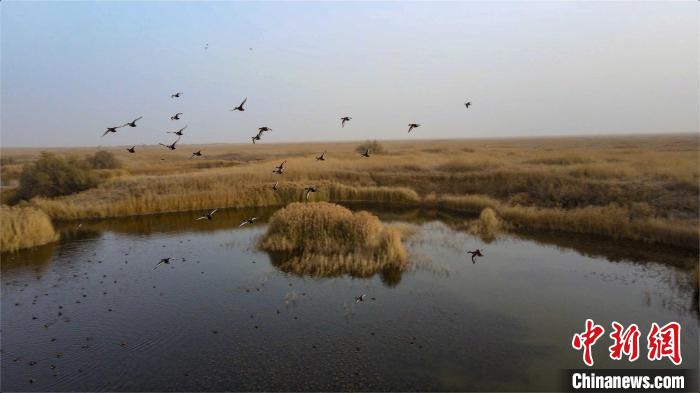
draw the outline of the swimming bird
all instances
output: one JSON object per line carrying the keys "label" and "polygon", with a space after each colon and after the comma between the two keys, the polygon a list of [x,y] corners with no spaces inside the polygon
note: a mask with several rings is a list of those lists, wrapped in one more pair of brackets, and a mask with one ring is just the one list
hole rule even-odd
{"label": "swimming bird", "polygon": [[210,212],[196,219],[196,220],[200,220],[204,219],[211,220],[213,219],[213,214],[219,209],[215,209]]}
{"label": "swimming bird", "polygon": [[128,122],[121,126],[122,127],[126,126],[133,127],[137,127],[136,122],[142,118],[142,116],[139,117],[130,122]]}
{"label": "swimming bird", "polygon": [[282,175],[284,171],[284,166],[286,162],[286,160],[284,160],[280,165],[275,167],[276,168],[272,171],[275,175],[276,174]]}
{"label": "swimming bird", "polygon": [[466,101],[465,106],[467,109],[471,106],[471,102],[467,102]]}
{"label": "swimming bird", "polygon": [[183,131],[189,126],[187,124],[186,126],[182,128],[175,132],[165,132],[168,133],[172,133],[176,135],[181,136],[183,135]]}
{"label": "swimming bird", "polygon": [[104,136],[108,134],[109,133],[116,133],[118,128],[120,128],[124,126],[123,124],[122,126],[110,127],[107,128],[105,132],[104,132],[102,136]]}
{"label": "swimming bird", "polygon": [[272,186],[272,190],[275,191],[279,190],[278,189],[278,185],[279,181],[276,181],[274,185]]}
{"label": "swimming bird", "polygon": [[363,295],[357,296],[355,297],[355,301],[356,303],[363,302],[365,297],[368,295],[364,294],[361,294]]}
{"label": "swimming bird", "polygon": [[175,150],[176,149],[176,145],[179,141],[181,137],[179,136],[176,141],[175,140],[172,144],[168,145],[161,143],[158,144],[164,146],[171,150]]}
{"label": "swimming bird", "polygon": [[324,151],[322,154],[316,157],[316,160],[321,161],[325,161],[325,156],[326,152]]}
{"label": "swimming bird", "polygon": [[353,118],[349,117],[345,116],[347,117],[341,117],[341,127],[344,127],[344,124],[352,119]]}
{"label": "swimming bird", "polygon": [[241,103],[239,106],[233,108],[231,111],[245,111],[244,106],[247,100],[247,96]]}
{"label": "swimming bird", "polygon": [[160,266],[162,264],[170,264],[170,261],[174,258],[172,257],[166,257],[168,258],[163,258],[157,263],[153,269],[154,270]]}
{"label": "swimming bird", "polygon": [[361,156],[364,157],[370,157],[369,150],[369,148],[367,148],[366,147],[365,152],[361,153]]}
{"label": "swimming bird", "polygon": [[192,154],[191,158],[200,157],[202,156],[201,150],[199,150],[197,151],[192,153]]}
{"label": "swimming bird", "polygon": [[135,153],[135,145],[130,148],[125,149],[130,153]]}
{"label": "swimming bird", "polygon": [[184,113],[177,113],[169,118],[172,120],[179,120],[181,115]]}
{"label": "swimming bird", "polygon": [[317,192],[317,188],[314,186],[309,186],[304,188],[305,192],[305,199],[308,200],[309,198],[310,193],[314,193]]}
{"label": "swimming bird", "polygon": [[409,133],[415,128],[417,128],[421,126],[420,124],[412,123],[411,123],[407,126],[409,127],[408,132]]}
{"label": "swimming bird", "polygon": [[241,227],[248,224],[253,224],[256,219],[257,221],[257,217],[253,217],[251,218],[250,218],[243,220],[239,226],[240,227]]}
{"label": "swimming bird", "polygon": [[184,93],[180,92],[178,92],[174,94],[171,94],[171,98],[178,98]]}
{"label": "swimming bird", "polygon": [[473,263],[475,263],[475,258],[477,257],[481,257],[485,256],[481,253],[481,250],[477,248],[473,251],[467,251],[467,253],[472,255],[471,258]]}

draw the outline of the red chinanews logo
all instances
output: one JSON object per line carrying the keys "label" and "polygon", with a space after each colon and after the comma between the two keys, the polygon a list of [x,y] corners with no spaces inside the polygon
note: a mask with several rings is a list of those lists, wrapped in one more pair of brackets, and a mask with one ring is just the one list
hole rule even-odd
{"label": "red chinanews logo", "polygon": [[[680,344],[681,330],[680,324],[676,322],[671,322],[661,327],[654,321],[647,336],[647,359],[653,362],[667,357],[674,365],[680,365],[682,361]],[[613,330],[609,336],[613,341],[612,345],[608,347],[610,359],[619,360],[625,357],[632,363],[640,357],[639,340],[641,333],[637,324],[631,324],[627,328],[614,320],[611,325]],[[584,332],[574,334],[572,341],[572,347],[576,350],[582,350],[583,362],[589,367],[594,365],[592,348],[599,339],[604,335],[605,329],[600,325],[595,324],[594,320],[586,319]]]}

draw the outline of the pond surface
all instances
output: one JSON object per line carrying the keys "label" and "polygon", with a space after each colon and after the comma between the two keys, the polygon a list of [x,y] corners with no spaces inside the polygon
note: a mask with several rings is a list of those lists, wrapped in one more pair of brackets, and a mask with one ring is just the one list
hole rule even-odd
{"label": "pond surface", "polygon": [[[606,327],[605,335],[594,348],[595,367],[672,368],[670,361],[611,361],[607,354],[611,321],[639,324],[642,333],[640,348],[644,357],[649,324],[676,321],[682,325],[683,369],[698,369],[698,295],[692,288],[689,269],[699,259],[697,254],[575,236],[510,234],[488,243],[459,229],[465,220],[432,210],[375,211],[384,222],[406,222],[416,226],[415,235],[405,240],[411,262],[410,270],[381,272],[369,277],[303,277],[281,268],[280,261],[255,248],[255,239],[265,231],[265,222],[274,209],[218,211],[213,221],[195,221],[196,213],[188,213],[86,222],[78,229],[67,223],[60,243],[2,256],[2,391],[214,391],[233,390],[334,391],[357,390],[375,391],[486,390],[543,391],[562,390],[561,369],[582,368],[581,353],[571,349],[572,334],[582,331],[587,317]],[[485,256],[472,263],[465,250],[483,247]],[[256,224],[238,228],[243,217],[262,217]],[[163,257],[174,257],[172,264],[153,267]],[[354,302],[359,294],[368,294],[364,302]]]}

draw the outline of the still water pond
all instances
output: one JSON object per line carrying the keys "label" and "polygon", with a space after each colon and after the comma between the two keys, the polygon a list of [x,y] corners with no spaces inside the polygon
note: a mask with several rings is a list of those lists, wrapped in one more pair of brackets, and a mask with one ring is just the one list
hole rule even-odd
{"label": "still water pond", "polygon": [[[213,221],[195,221],[191,213],[86,222],[76,231],[73,223],[66,227],[62,242],[2,257],[2,391],[85,391],[370,390],[375,391],[458,390],[541,391],[562,390],[561,369],[582,368],[581,354],[570,348],[572,333],[582,331],[587,317],[606,327],[606,334],[593,349],[596,367],[672,368],[670,361],[613,362],[608,357],[610,322],[637,323],[642,331],[641,348],[644,352],[649,324],[676,321],[682,324],[683,369],[698,369],[698,305],[687,268],[697,262],[698,255],[617,242],[552,235],[509,235],[488,243],[459,229],[459,219],[434,211],[375,211],[384,222],[406,222],[416,226],[415,234],[406,241],[412,265],[406,272],[381,271],[370,277],[313,277],[294,274],[281,260],[255,248],[255,239],[260,236],[273,209],[218,211]],[[465,250],[482,247],[486,256],[473,264]],[[261,216],[257,224],[238,228],[243,217]],[[176,257],[170,265],[153,266],[163,257]],[[355,295],[368,294],[364,302],[355,303]]]}

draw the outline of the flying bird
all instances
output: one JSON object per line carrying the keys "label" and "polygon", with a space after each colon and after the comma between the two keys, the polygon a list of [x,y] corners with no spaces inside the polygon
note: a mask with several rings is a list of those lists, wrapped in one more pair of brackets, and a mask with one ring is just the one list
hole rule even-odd
{"label": "flying bird", "polygon": [[473,263],[475,263],[475,258],[477,257],[481,257],[485,256],[481,253],[481,250],[477,248],[473,251],[467,251],[467,253],[472,255],[471,258]]}
{"label": "flying bird", "polygon": [[274,185],[272,186],[272,190],[275,191],[277,191],[279,187],[278,186],[279,181],[276,181]]}
{"label": "flying bird", "polygon": [[171,94],[171,98],[178,98],[184,93],[180,92],[178,92],[174,94]]}
{"label": "flying bird", "polygon": [[179,120],[181,115],[183,115],[183,113],[177,113],[169,118],[172,120]]}
{"label": "flying bird", "polygon": [[168,133],[172,133],[176,135],[181,136],[183,135],[183,131],[189,126],[187,124],[186,126],[182,128],[175,132],[165,132]]}
{"label": "flying bird", "polygon": [[118,128],[120,128],[124,126],[123,124],[122,126],[110,127],[109,126],[103,134],[103,137],[109,133],[116,133]]}
{"label": "flying bird", "polygon": [[191,158],[200,157],[202,156],[201,150],[199,150],[197,151],[192,153],[192,154]]}
{"label": "flying bird", "polygon": [[247,100],[247,96],[241,103],[239,106],[233,108],[231,111],[245,111],[244,106]]}
{"label": "flying bird", "polygon": [[253,224],[256,219],[257,221],[257,217],[253,217],[251,218],[250,218],[243,220],[239,226],[240,227],[241,227],[248,224]]}
{"label": "flying bird", "polygon": [[467,102],[466,101],[465,106],[467,109],[471,106],[471,102]]}
{"label": "flying bird", "polygon": [[159,144],[168,148],[171,150],[175,150],[176,149],[176,145],[179,141],[181,137],[179,136],[172,144],[168,145],[161,143],[159,143]]}
{"label": "flying bird", "polygon": [[420,124],[412,123],[408,125],[409,129],[408,128],[408,133],[409,133],[415,128],[417,128],[421,126]]}
{"label": "flying bird", "polygon": [[130,148],[125,149],[130,153],[135,153],[135,145]]}
{"label": "flying bird", "polygon": [[321,161],[325,161],[325,156],[326,152],[325,151],[318,156],[317,155],[316,160]]}
{"label": "flying bird", "polygon": [[352,119],[353,118],[349,117],[345,116],[347,117],[341,117],[341,127],[344,127],[344,124]]}
{"label": "flying bird", "polygon": [[284,166],[286,162],[286,160],[284,160],[280,165],[275,167],[275,168],[272,172],[275,174],[279,174],[279,175],[283,174],[284,170]]}
{"label": "flying bird", "polygon": [[314,193],[317,192],[317,188],[314,186],[309,186],[304,188],[305,192],[305,199],[308,200],[309,198],[310,193]]}
{"label": "flying bird", "polygon": [[369,148],[367,148],[366,147],[365,152],[361,153],[361,156],[364,157],[370,157],[369,150]]}
{"label": "flying bird", "polygon": [[158,265],[165,264],[170,264],[170,263],[173,258],[174,257],[166,257],[168,258],[163,258],[157,263],[153,269],[154,270],[160,266]]}
{"label": "flying bird", "polygon": [[211,220],[213,219],[213,214],[219,209],[215,209],[210,212],[196,219],[196,220],[200,220],[204,219]]}
{"label": "flying bird", "polygon": [[363,295],[357,296],[355,297],[355,301],[356,303],[363,302],[365,297],[368,295],[364,294],[361,294]]}
{"label": "flying bird", "polygon": [[139,117],[130,122],[128,122],[121,126],[120,127],[128,126],[131,127],[137,127],[136,122],[142,118],[142,116]]}

